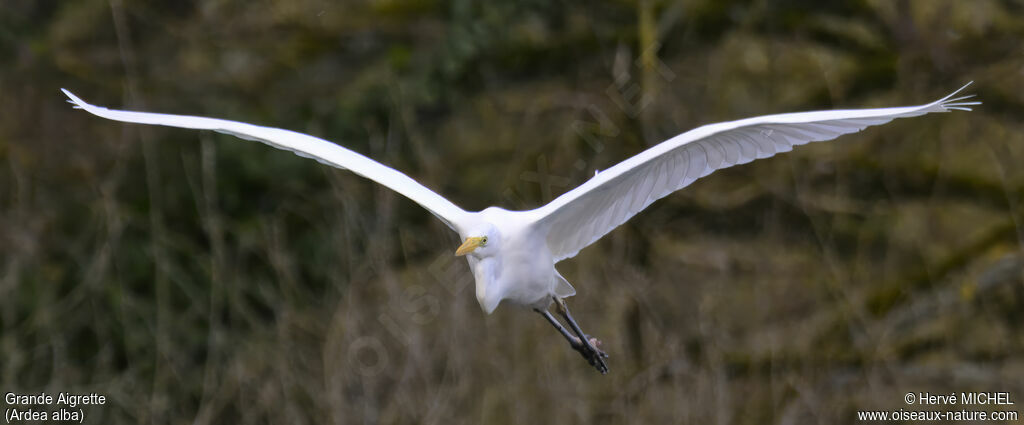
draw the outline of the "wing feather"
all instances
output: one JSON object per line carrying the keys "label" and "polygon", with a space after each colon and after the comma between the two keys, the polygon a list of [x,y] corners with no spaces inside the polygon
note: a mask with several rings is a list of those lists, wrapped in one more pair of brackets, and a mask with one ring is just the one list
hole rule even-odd
{"label": "wing feather", "polygon": [[716,170],[789,151],[795,146],[817,141],[831,140],[841,135],[857,132],[867,127],[886,123],[894,119],[955,110],[968,110],[981,102],[963,102],[969,97],[951,98],[966,86],[933,103],[916,106],[887,108],[821,111],[771,115],[703,126],[672,138],[608,169],[542,207],[532,211],[535,227],[546,234],[547,243],[556,261],[575,256],[580,250],[600,238],[656,200],[684,187]]}
{"label": "wing feather", "polygon": [[68,91],[61,89],[74,105],[94,115],[117,121],[216,131],[252,141],[257,141],[281,149],[290,151],[301,157],[313,159],[321,163],[342,169],[346,169],[383,185],[411,199],[426,209],[455,231],[469,213],[400,172],[336,144],[308,135],[292,131],[226,120],[203,117],[114,110],[89,104]]}

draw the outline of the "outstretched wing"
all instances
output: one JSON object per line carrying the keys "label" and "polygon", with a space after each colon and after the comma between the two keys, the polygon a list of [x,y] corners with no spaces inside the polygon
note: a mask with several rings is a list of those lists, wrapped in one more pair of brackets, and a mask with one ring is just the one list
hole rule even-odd
{"label": "outstretched wing", "polygon": [[859,131],[869,126],[884,124],[894,119],[952,110],[970,110],[969,106],[981,103],[963,101],[974,95],[951,98],[968,85],[937,101],[918,106],[872,109],[836,110],[770,115],[703,126],[674,137],[599,173],[587,182],[560,196],[548,204],[533,211],[538,229],[547,232],[547,243],[556,261],[575,256],[581,249],[594,242],[657,200],[716,170],[772,156],[809,142],[831,140],[841,135]]}
{"label": "outstretched wing", "polygon": [[346,169],[383,185],[411,199],[429,211],[455,231],[468,213],[449,201],[400,172],[338,145],[322,139],[292,131],[220,119],[192,116],[113,110],[88,104],[67,90],[61,89],[77,107],[97,116],[118,121],[195,129],[210,130],[233,135],[245,139],[261,142],[277,148],[291,151],[300,156],[310,158],[322,163],[342,169]]}

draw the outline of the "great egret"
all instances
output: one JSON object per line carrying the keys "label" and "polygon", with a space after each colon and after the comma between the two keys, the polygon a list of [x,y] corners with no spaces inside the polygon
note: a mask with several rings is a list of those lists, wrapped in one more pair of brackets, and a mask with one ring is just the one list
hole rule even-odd
{"label": "great egret", "polygon": [[[570,314],[564,299],[575,294],[575,290],[557,271],[554,264],[572,256],[659,199],[716,170],[770,156],[809,142],[829,140],[898,118],[955,110],[967,110],[981,102],[964,101],[974,95],[952,98],[971,83],[935,102],[917,106],[873,109],[837,110],[770,115],[702,126],[669,139],[595,175],[587,181],[536,210],[512,211],[493,206],[476,213],[464,210],[400,172],[333,143],[293,131],[204,117],[113,110],[88,104],[67,90],[61,89],[75,106],[103,118],[126,122],[216,131],[263,143],[367,177],[415,201],[459,234],[462,243],[454,253],[467,258],[475,278],[476,298],[488,315],[503,301],[535,310],[550,322],[587,361],[602,373],[607,373],[606,353],[599,349],[600,341],[585,334]],[[571,328],[571,333],[548,311],[552,303]]]}

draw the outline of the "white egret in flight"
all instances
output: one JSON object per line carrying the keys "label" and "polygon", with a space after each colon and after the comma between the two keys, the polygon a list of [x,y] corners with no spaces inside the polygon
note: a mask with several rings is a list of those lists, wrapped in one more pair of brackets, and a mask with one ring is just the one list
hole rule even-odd
{"label": "white egret in flight", "polygon": [[[601,342],[584,333],[569,312],[564,299],[575,294],[575,290],[557,271],[554,264],[573,256],[657,200],[719,169],[768,157],[809,142],[829,140],[895,119],[953,110],[967,110],[981,102],[964,101],[974,95],[952,98],[966,86],[935,102],[917,106],[870,109],[834,110],[770,115],[702,126],[671,138],[601,172],[540,208],[526,211],[510,211],[494,206],[478,212],[466,211],[402,173],[341,146],[316,137],[287,130],[213,118],[113,110],[88,104],[67,90],[62,90],[78,108],[104,118],[126,122],[216,131],[267,144],[369,178],[413,200],[454,230],[463,242],[454,255],[466,257],[475,278],[476,298],[488,315],[503,301],[535,310],[549,321],[592,366],[602,373],[607,373],[606,354],[598,348]],[[551,304],[571,328],[571,333],[548,311]]]}

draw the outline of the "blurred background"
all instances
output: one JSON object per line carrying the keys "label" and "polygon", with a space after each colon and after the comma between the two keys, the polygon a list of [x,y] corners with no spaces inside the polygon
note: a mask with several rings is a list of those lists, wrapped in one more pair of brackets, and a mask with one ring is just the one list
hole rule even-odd
{"label": "blurred background", "polygon": [[[824,424],[856,422],[856,410],[914,410],[903,402],[905,392],[1008,391],[1019,408],[1024,399],[1024,142],[1024,3],[1017,1],[594,1],[257,1],[5,0],[0,19],[0,392],[95,392],[108,396],[106,406],[85,408],[87,423],[453,423],[468,424],[599,423]],[[211,116],[291,129],[326,138],[401,170],[467,209],[537,207],[602,170],[676,134],[707,123],[802,110],[913,105],[934,101],[970,81],[984,104],[973,111],[906,119],[715,174],[656,204],[558,268],[579,291],[569,304],[586,331],[602,339],[610,356],[610,375],[597,374],[536,313],[503,307],[490,317],[480,312],[466,262],[452,256],[458,237],[416,204],[365,179],[256,143],[214,133],[119,124],[72,109],[58,90],[61,86],[100,106]]]}

